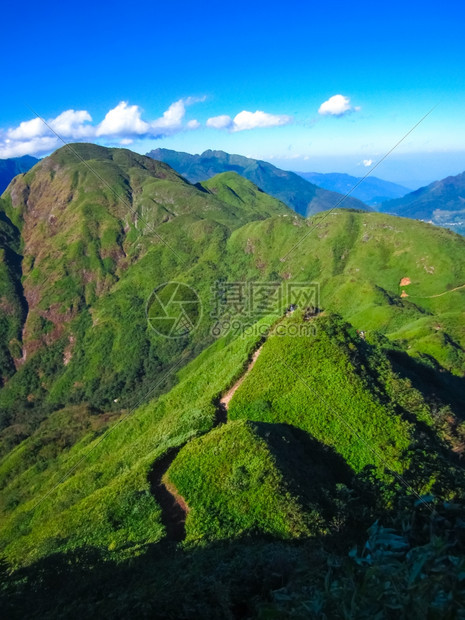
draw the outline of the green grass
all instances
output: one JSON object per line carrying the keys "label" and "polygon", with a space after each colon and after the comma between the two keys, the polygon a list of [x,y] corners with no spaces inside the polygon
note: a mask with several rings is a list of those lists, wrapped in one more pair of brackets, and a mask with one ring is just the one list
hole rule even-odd
{"label": "green grass", "polygon": [[[322,317],[314,321],[316,336],[296,337],[275,334],[270,337],[253,369],[231,401],[230,419],[244,418],[258,421],[288,423],[308,432],[318,440],[335,448],[355,471],[360,471],[369,464],[374,464],[381,472],[386,466],[373,452],[380,453],[390,469],[402,472],[408,465],[408,451],[412,438],[411,426],[376,396],[376,382],[367,371],[368,364],[357,335],[332,317]],[[299,324],[299,318],[294,316],[287,320],[286,325]]]}
{"label": "green grass", "polygon": [[[82,156],[86,157],[122,199],[118,198],[67,150],[59,151],[13,183],[37,195],[37,211],[45,210],[40,229],[32,226],[17,187],[14,205],[8,192],[4,197],[4,209],[22,230],[21,243],[24,247],[22,282],[30,307],[23,330],[21,313],[5,319],[0,346],[9,383],[0,393],[4,424],[26,413],[22,394],[45,411],[84,401],[103,409],[112,408],[115,397],[125,404],[132,402],[133,395],[152,382],[154,374],[179,359],[180,351],[187,347],[193,356],[209,344],[211,288],[216,280],[275,280],[319,281],[322,307],[339,313],[361,330],[381,330],[421,361],[432,357],[443,369],[460,376],[465,370],[462,289],[432,300],[427,296],[465,283],[462,239],[424,224],[383,215],[342,210],[305,221],[234,173],[226,173],[206,182],[204,192],[189,184],[163,164],[120,149],[106,149],[92,145],[76,145]],[[205,307],[202,324],[193,336],[169,349],[146,325],[144,310],[146,300],[154,286],[171,279],[184,281],[197,289]],[[52,344],[68,352],[69,364],[53,371],[34,361],[35,352]],[[430,315],[429,333],[419,335],[408,327]],[[409,298],[400,299],[399,281],[410,276]],[[450,317],[440,338],[433,327],[446,313]],[[27,355],[26,364],[15,373],[12,356]],[[180,257],[175,256],[152,232],[153,225]],[[124,201],[131,201],[141,218],[136,224]],[[308,232],[308,236],[283,263],[280,259]]]}
{"label": "green grass", "polygon": [[[220,539],[257,533],[289,539],[332,530],[351,491],[349,472],[364,473],[374,465],[378,479],[389,480],[385,467],[401,473],[422,493],[432,491],[445,498],[462,488],[461,477],[452,466],[449,439],[460,448],[460,424],[438,428],[447,417],[448,386],[458,402],[465,361],[463,290],[432,299],[427,296],[465,284],[464,240],[428,225],[374,213],[339,211],[304,220],[232,173],[208,181],[202,189],[188,184],[168,167],[125,150],[79,145],[80,154],[90,161],[122,199],[105,187],[64,148],[12,183],[15,191],[3,195],[1,294],[8,297],[22,283],[29,306],[27,317],[19,312],[22,299],[19,294],[14,313],[0,315],[0,347],[10,380],[0,390],[2,457],[0,464],[3,527],[0,550],[13,563],[20,564],[90,545],[128,556],[165,538],[159,508],[151,494],[148,476],[153,464],[171,449],[182,447],[169,474],[192,506],[187,525],[189,541]],[[240,377],[261,335],[229,336],[215,342],[211,336],[212,286],[218,280],[319,282],[324,316],[314,321],[317,335],[297,338],[271,334],[254,368],[231,402],[229,424],[214,431],[215,399]],[[194,286],[204,306],[198,330],[174,342],[157,336],[147,325],[144,306],[153,288],[170,279]],[[408,355],[417,376],[432,368],[440,397],[394,373],[388,358],[393,353]],[[316,467],[308,441],[328,471],[342,462],[341,475],[329,479]],[[99,445],[102,434],[134,406],[136,410]],[[20,189],[28,190],[36,209],[33,217]],[[21,270],[12,271],[8,255],[22,257]],[[412,279],[404,299],[399,284],[403,276]],[[300,325],[300,310],[281,325]],[[27,361],[17,369],[10,364],[25,351]],[[179,362],[174,374],[157,386],[162,375]],[[177,256],[153,233],[152,228],[176,250]],[[367,342],[361,340],[354,328],[367,330]],[[55,488],[56,483],[78,463],[76,470]],[[358,432],[354,436],[341,420],[341,416]],[[306,235],[305,240],[283,261],[283,257]],[[281,309],[262,324],[274,323]],[[307,481],[295,473],[300,469],[308,473]],[[126,207],[130,200],[138,218]]]}
{"label": "green grass", "polygon": [[256,535],[264,535],[284,539],[300,538],[330,533],[337,521],[339,527],[348,515],[347,502],[354,473],[334,452],[291,425],[237,420],[230,421],[207,434],[190,442],[180,450],[165,477],[185,499],[189,507],[186,523],[186,544],[198,543]]}
{"label": "green grass", "polygon": [[[215,418],[215,400],[240,374],[256,342],[256,335],[229,342],[225,340],[216,342],[210,352],[206,352],[180,373],[179,382],[170,392],[139,408],[99,444],[99,439],[106,425],[77,437],[75,443],[44,460],[41,455],[47,449],[53,415],[28,439],[8,454],[0,463],[4,525],[1,537],[2,552],[14,562],[27,562],[56,550],[70,549],[87,544],[109,547],[120,552],[126,548],[160,540],[164,534],[159,510],[149,491],[148,474],[154,462],[172,447],[180,446],[211,429]],[[54,442],[66,442],[67,429],[61,434],[55,429]],[[78,462],[78,468],[62,483],[54,487]],[[23,454],[29,454],[26,469]],[[45,496],[39,507],[34,505]]]}
{"label": "green grass", "polygon": [[204,540],[230,539],[246,534],[267,534],[280,538],[298,537],[308,533],[303,509],[286,488],[286,483],[265,441],[259,437],[252,423],[239,421],[221,426],[204,436],[187,444],[178,455],[168,471],[168,478],[186,499],[190,508],[186,524],[186,542]]}

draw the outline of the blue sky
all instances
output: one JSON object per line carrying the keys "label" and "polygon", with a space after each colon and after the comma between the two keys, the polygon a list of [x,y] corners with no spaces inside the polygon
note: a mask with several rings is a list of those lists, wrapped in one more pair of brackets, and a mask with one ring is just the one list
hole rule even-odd
{"label": "blue sky", "polygon": [[0,157],[29,154],[43,155],[58,146],[55,136],[35,117],[28,106],[45,118],[66,141],[89,140],[111,145],[125,145],[141,153],[157,146],[198,153],[210,147],[262,158],[288,169],[363,174],[433,106],[438,107],[374,174],[412,187],[465,170],[465,47],[463,43],[464,7],[458,2],[427,3],[421,2],[358,3],[336,2],[214,2],[89,3],[7,3],[2,10],[3,90],[0,106]]}

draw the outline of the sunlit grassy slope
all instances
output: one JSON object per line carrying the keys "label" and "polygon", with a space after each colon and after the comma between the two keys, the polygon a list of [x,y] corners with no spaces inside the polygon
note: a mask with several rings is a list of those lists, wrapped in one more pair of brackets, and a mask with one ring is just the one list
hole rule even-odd
{"label": "sunlit grassy slope", "polygon": [[[225,340],[220,340],[179,373],[179,382],[169,393],[135,411],[100,442],[103,432],[121,419],[114,416],[104,422],[93,416],[90,424],[84,420],[77,426],[73,440],[66,440],[73,433],[65,426],[60,433],[57,428],[69,418],[71,422],[76,419],[76,413],[63,411],[52,414],[31,437],[14,449],[2,461],[0,467],[3,521],[2,544],[7,555],[17,560],[37,557],[54,548],[71,548],[85,544],[104,545],[120,549],[158,540],[163,536],[163,528],[159,520],[159,510],[150,493],[148,474],[154,462],[170,448],[181,446],[194,437],[211,429],[215,418],[214,400],[241,372],[257,337],[246,339],[240,338],[228,344]],[[85,455],[84,460],[61,485],[56,485]],[[61,442],[61,449],[55,446]]]}
{"label": "sunlit grassy slope", "polygon": [[[238,259],[231,262],[234,275],[255,278],[276,275],[298,281],[317,281],[320,285],[320,307],[339,312],[357,328],[365,331],[378,330],[396,339],[402,329],[401,339],[410,353],[428,356],[450,371],[461,375],[464,371],[465,320],[464,307],[465,288],[452,290],[465,284],[465,269],[464,264],[465,240],[458,235],[427,224],[373,213],[365,214],[340,210],[303,220],[283,216],[245,225],[233,233],[228,244],[228,254]],[[401,286],[402,280],[408,278],[411,283]]]}
{"label": "sunlit grassy slope", "polygon": [[[104,184],[68,151],[61,149],[12,183],[2,198],[1,344],[4,384],[0,390],[2,455],[0,474],[2,528],[0,550],[12,563],[28,563],[51,553],[90,545],[129,555],[164,538],[165,533],[148,478],[152,465],[172,448],[181,448],[167,475],[185,495],[191,509],[186,523],[188,544],[258,534],[292,539],[325,532],[340,522],[352,488],[372,465],[376,480],[391,483],[390,470],[402,473],[420,493],[433,491],[448,499],[463,488],[451,449],[460,449],[461,428],[457,404],[464,392],[465,348],[463,301],[465,293],[464,238],[426,224],[379,214],[340,210],[303,219],[235,174],[220,175],[198,188],[186,182],[167,166],[124,150],[76,144],[80,156],[106,180]],[[216,342],[211,333],[212,288],[216,281],[314,282],[320,285],[319,307],[326,313],[313,321],[315,333],[302,338],[271,333],[256,364],[232,401],[228,425],[214,429],[216,399],[243,373],[249,357],[261,340],[261,332],[232,333]],[[178,340],[165,340],[148,327],[145,302],[153,288],[171,279],[194,286],[204,306],[198,329]],[[337,475],[325,477],[311,455],[312,450],[329,467],[339,467]],[[308,325],[300,309],[280,325]],[[281,307],[263,323],[270,326],[283,316]],[[123,421],[99,444],[104,432],[119,420]],[[307,481],[295,472],[307,471]],[[355,329],[367,332],[364,341]]]}

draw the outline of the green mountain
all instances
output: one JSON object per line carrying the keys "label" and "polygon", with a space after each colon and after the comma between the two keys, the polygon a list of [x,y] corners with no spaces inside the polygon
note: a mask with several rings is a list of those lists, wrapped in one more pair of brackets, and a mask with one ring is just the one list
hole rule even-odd
{"label": "green mountain", "polygon": [[[50,403],[60,404],[90,400],[94,406],[109,406],[116,397],[124,404],[149,371],[159,370],[179,356],[181,349],[172,351],[164,340],[158,348],[144,334],[141,325],[146,326],[145,303],[152,289],[188,264],[184,278],[196,283],[206,268],[214,273],[218,252],[217,245],[238,226],[249,220],[282,213],[293,214],[283,204],[260,192],[244,179],[237,177],[235,188],[243,187],[245,193],[256,192],[253,208],[245,203],[237,206],[220,201],[212,191],[190,185],[166,165],[124,150],[114,150],[84,144],[73,147],[83,161],[67,148],[61,149],[35,166],[29,173],[14,180],[3,197],[5,293],[2,298],[4,313],[3,365],[1,373],[6,384],[0,399],[3,424],[24,415],[26,426],[31,422],[30,409],[45,411]],[[51,377],[37,381],[37,371]],[[105,371],[100,373],[104,359],[109,363]]]}
{"label": "green mountain", "polygon": [[455,176],[451,176],[410,193],[403,197],[396,200],[391,200],[383,203],[380,208],[381,211],[395,214],[403,217],[407,217],[429,221],[439,226],[444,226],[461,234],[465,234],[465,172]]}
{"label": "green mountain", "polygon": [[0,160],[0,195],[5,190],[12,179],[18,174],[27,172],[29,170],[39,161],[37,158],[27,155],[25,156]]}
{"label": "green mountain", "polygon": [[201,188],[225,203],[239,209],[241,214],[250,213],[250,220],[256,219],[258,214],[270,216],[277,215],[292,215],[288,208],[281,202],[266,193],[254,184],[235,172],[226,172],[218,174],[206,181],[197,184],[197,187]]}
{"label": "green mountain", "polygon": [[359,200],[350,196],[342,200],[343,196],[319,187],[305,180],[297,174],[279,169],[267,162],[237,155],[231,155],[222,151],[216,151],[208,150],[200,155],[192,155],[167,149],[156,149],[147,154],[151,158],[167,163],[192,183],[204,181],[218,174],[229,171],[235,172],[251,181],[265,192],[283,202],[301,215],[309,215],[338,206],[366,210],[371,210]]}
{"label": "green mountain", "polygon": [[465,481],[461,456],[465,443],[462,405],[465,397],[464,238],[448,230],[382,213],[335,210],[304,219],[242,177],[230,171],[193,186],[165,164],[126,150],[80,144],[59,150],[13,181],[1,199],[0,341],[2,354],[0,487],[2,598],[7,617],[75,617],[82,614],[168,618],[274,617],[344,617],[349,608],[354,617],[387,617],[396,606],[414,610],[411,617],[452,617],[465,599],[462,521]]}
{"label": "green mountain", "polygon": [[[400,198],[408,194],[411,190],[403,186],[371,176],[369,176],[357,187],[351,192],[351,196],[358,199],[371,206],[376,207],[381,203],[393,199]],[[361,177],[355,177],[347,174],[335,173],[296,172],[299,176],[325,189],[337,192],[344,194],[352,190],[356,184],[361,181]]]}

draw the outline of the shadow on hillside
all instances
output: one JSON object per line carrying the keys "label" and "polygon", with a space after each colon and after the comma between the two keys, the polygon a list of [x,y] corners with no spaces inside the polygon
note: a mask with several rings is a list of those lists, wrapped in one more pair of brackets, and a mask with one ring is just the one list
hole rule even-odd
{"label": "shadow on hillside", "polygon": [[465,419],[465,412],[463,403],[465,402],[465,378],[457,376],[443,369],[437,369],[427,366],[422,362],[411,357],[405,352],[397,350],[387,350],[388,354],[394,369],[399,375],[410,380],[413,387],[420,391],[429,399],[437,399],[450,406],[452,413],[460,419]]}
{"label": "shadow on hillside", "polygon": [[290,491],[294,495],[299,497],[307,510],[314,508],[327,519],[333,517],[337,509],[337,485],[343,484],[349,488],[353,485],[355,473],[340,455],[331,447],[320,442],[303,430],[289,424],[280,424],[260,422],[253,422],[257,434],[265,440]]}
{"label": "shadow on hillside", "polygon": [[[335,567],[341,567],[354,545],[363,546],[369,526],[379,517],[389,523],[389,512],[374,510],[371,506],[382,485],[366,476],[357,476],[333,450],[326,448],[304,432],[287,425],[257,423],[257,431],[267,442],[284,474],[289,476],[290,484],[313,497],[323,488],[331,493],[339,483],[350,485],[355,489],[355,496],[343,506],[348,517],[342,530],[327,535],[292,541],[282,541],[263,536],[244,536],[240,539],[183,546],[167,539],[141,548],[128,548],[117,553],[90,546],[64,553],[55,553],[9,575],[6,565],[0,561],[0,593],[3,616],[10,619],[37,618],[64,619],[92,617],[117,619],[137,618],[211,620],[221,619],[242,620],[257,617],[280,617],[273,615],[262,615],[270,601],[284,588],[302,584],[307,588],[313,583],[324,591],[326,579],[334,579]],[[397,520],[412,519],[412,498]],[[164,468],[174,454],[170,452],[165,461],[160,460]],[[309,462],[302,467],[302,457]]]}
{"label": "shadow on hillside", "polygon": [[[405,506],[392,524],[398,530],[407,517],[413,528],[408,537],[416,549],[412,559],[400,552],[378,552],[377,569],[356,564],[348,555],[355,542],[361,549],[368,536],[366,524],[360,524],[358,538],[348,531],[344,549],[338,552],[330,536],[295,542],[284,542],[249,537],[234,541],[184,548],[165,542],[150,545],[138,550],[139,555],[124,559],[103,549],[92,547],[51,555],[9,575],[5,563],[0,562],[0,601],[3,617],[13,620],[27,618],[67,619],[84,618],[150,618],[166,620],[204,620],[296,617],[300,618],[347,617],[347,610],[353,609],[355,592],[364,612],[360,617],[397,618],[400,606],[392,607],[392,590],[386,591],[384,575],[396,577],[396,599],[406,611],[403,617],[417,617],[418,596],[427,597],[426,608],[436,610],[438,569],[447,572],[439,586],[449,601],[461,600],[459,564],[453,571],[455,556],[448,565],[444,552],[462,557],[465,543],[460,511],[451,517],[450,509],[432,518],[426,511],[420,512],[410,504]],[[297,607],[278,604],[286,601],[299,603],[299,614],[291,613]],[[449,537],[447,548],[439,544],[438,535]],[[367,589],[373,589],[373,599],[366,598]],[[418,558],[428,558],[428,563],[419,565]],[[408,561],[410,568],[397,573]],[[419,569],[425,574],[415,582]],[[397,534],[392,540],[399,544]],[[444,614],[449,619],[456,614]]]}
{"label": "shadow on hillside", "polygon": [[[420,360],[412,357],[406,352],[383,345],[382,349],[396,375],[402,379],[410,381],[411,389],[399,382],[394,382],[388,390],[386,378],[373,362],[363,365],[363,375],[382,403],[388,405],[394,402],[396,413],[413,427],[413,441],[411,448],[419,453],[423,450],[421,458],[417,460],[416,470],[428,471],[428,467],[419,467],[422,457],[425,463],[433,463],[434,459],[430,458],[425,459],[425,452],[434,453],[440,461],[449,461],[454,466],[464,467],[465,462],[462,457],[465,447],[459,426],[460,422],[465,419],[465,411],[463,405],[465,401],[465,378],[459,377],[437,366],[437,362],[431,358],[431,366]],[[367,342],[360,341],[359,351],[362,361],[376,352],[376,347]],[[441,462],[441,469],[446,472],[447,464]],[[424,410],[426,405],[431,413],[431,417]],[[453,484],[449,482],[447,488],[454,488]],[[420,392],[421,398],[414,391]],[[433,424],[427,422],[432,418]],[[426,414],[425,420],[420,418]]]}
{"label": "shadow on hillside", "polygon": [[3,617],[11,619],[36,618],[69,618],[94,617],[106,618],[215,619],[223,618],[244,619],[252,616],[257,602],[269,599],[272,592],[285,586],[293,575],[304,563],[327,570],[325,555],[319,545],[310,542],[295,544],[250,539],[183,550],[175,547],[173,543],[161,543],[147,547],[143,555],[119,562],[110,558],[108,553],[94,547],[83,548],[74,552],[54,554],[18,571],[8,578],[3,579],[2,594]]}
{"label": "shadow on hillside", "polygon": [[182,541],[185,537],[185,528],[186,512],[170,491],[168,490],[163,481],[164,476],[184,444],[170,450],[154,463],[149,473],[148,478],[150,484],[151,492],[161,509],[161,519],[166,531],[166,535],[168,539],[176,542]]}

